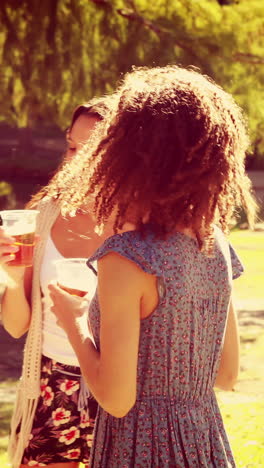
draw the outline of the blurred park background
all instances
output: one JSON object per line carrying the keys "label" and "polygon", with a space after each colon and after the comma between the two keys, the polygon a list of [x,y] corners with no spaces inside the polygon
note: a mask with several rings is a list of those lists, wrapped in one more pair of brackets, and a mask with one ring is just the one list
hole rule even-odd
{"label": "blurred park background", "polygon": [[[82,102],[113,90],[125,72],[130,70],[132,65],[160,66],[170,63],[195,66],[218,82],[227,91],[232,93],[248,119],[251,146],[247,156],[247,169],[260,205],[260,218],[255,232],[248,232],[242,214],[240,220],[231,233],[231,239],[246,267],[245,276],[235,282],[235,289],[241,334],[242,355],[240,379],[234,393],[217,392],[238,467],[264,467],[263,421],[264,417],[264,371],[263,357],[264,343],[264,299],[263,292],[264,270],[264,233],[263,229],[264,197],[264,7],[263,0],[109,0],[0,0],[0,9],[0,208],[23,207],[33,193],[46,184],[60,162],[65,146],[65,130],[69,124],[73,109]],[[7,466],[6,449],[8,428],[16,382],[19,376],[24,338],[15,341],[0,328],[0,466]]]}

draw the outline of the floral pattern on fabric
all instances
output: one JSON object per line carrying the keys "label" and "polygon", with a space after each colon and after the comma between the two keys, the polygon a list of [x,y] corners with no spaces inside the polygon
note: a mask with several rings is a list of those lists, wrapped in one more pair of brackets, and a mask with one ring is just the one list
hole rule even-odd
{"label": "floral pattern on fabric", "polygon": [[[230,248],[220,229],[215,229],[215,239],[214,254],[209,257],[199,251],[196,240],[178,232],[164,240],[156,239],[148,231],[143,238],[136,230],[113,236],[106,241],[88,261],[88,266],[92,267],[91,263],[110,252],[115,252],[134,262],[146,272],[157,276],[160,300],[158,306],[150,316],[141,321],[140,332],[137,375],[137,398],[134,406],[124,418],[115,418],[99,407],[94,434],[94,443],[91,454],[90,468],[234,468],[235,464],[225,431],[213,388],[220,360],[231,290],[232,276],[237,277],[244,270],[234,251]],[[89,317],[90,325],[98,349],[100,349],[100,314],[98,298],[96,294],[90,305]]]}
{"label": "floral pattern on fabric", "polygon": [[94,422],[97,410],[97,404],[95,400],[90,397],[87,401],[87,407],[78,410],[78,402],[80,386],[80,368],[78,367],[61,364],[42,356],[40,395],[31,434],[29,438],[28,445],[24,452],[22,463],[34,467],[43,466],[47,466],[52,463],[61,463],[69,461],[73,461],[85,463],[89,462],[91,444],[93,437]]}

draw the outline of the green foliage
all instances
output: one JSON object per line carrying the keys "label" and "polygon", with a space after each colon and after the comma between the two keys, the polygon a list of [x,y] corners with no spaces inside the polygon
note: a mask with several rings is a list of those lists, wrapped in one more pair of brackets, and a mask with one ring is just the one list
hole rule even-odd
{"label": "green foliage", "polygon": [[122,74],[131,69],[131,65],[163,65],[169,63],[197,66],[233,94],[248,116],[253,145],[252,149],[257,159],[264,154],[264,94],[263,90],[264,76],[264,9],[260,0],[174,0],[158,0],[151,2],[144,0],[49,0],[43,2],[36,0],[1,0],[0,17],[3,26],[0,35],[0,55],[2,59],[4,74],[0,99],[1,109],[0,119],[21,126],[31,125],[37,121],[52,123],[65,127],[74,106],[86,99],[113,90]]}
{"label": "green foliage", "polygon": [[264,450],[263,437],[263,423],[264,405],[260,400],[255,402],[254,398],[245,398],[243,402],[243,396],[235,395],[233,399],[230,398],[230,402],[220,404],[220,406],[226,429],[238,468],[243,468],[250,467],[261,468],[263,461]]}
{"label": "green foliage", "polygon": [[245,274],[244,274],[234,282],[234,289],[236,300],[239,304],[241,303],[248,306],[254,302],[260,303],[259,308],[260,309],[264,310],[263,283],[263,263],[262,258],[264,250],[264,231],[254,232],[237,230],[231,233],[230,237],[237,249],[242,262],[245,267]]}
{"label": "green foliage", "polygon": [[0,210],[9,209],[15,208],[16,203],[16,199],[15,194],[13,190],[13,187],[8,183],[4,181],[0,181]]}

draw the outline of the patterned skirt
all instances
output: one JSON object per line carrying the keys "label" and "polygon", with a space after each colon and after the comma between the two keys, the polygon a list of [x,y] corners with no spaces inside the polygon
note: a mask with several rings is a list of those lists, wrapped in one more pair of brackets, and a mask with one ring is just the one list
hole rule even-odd
{"label": "patterned skirt", "polygon": [[33,466],[44,466],[54,463],[65,463],[70,461],[81,462],[85,464],[89,463],[90,449],[92,444],[94,423],[97,410],[97,402],[91,397],[87,398],[83,397],[83,380],[80,373],[80,368],[59,363],[53,360],[43,356],[41,366],[41,392],[27,448],[25,449],[22,460],[22,464]]}

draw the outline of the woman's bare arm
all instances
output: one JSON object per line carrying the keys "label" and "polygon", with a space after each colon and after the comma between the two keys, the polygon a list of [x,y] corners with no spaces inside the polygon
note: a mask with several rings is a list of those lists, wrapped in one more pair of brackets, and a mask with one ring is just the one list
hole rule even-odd
{"label": "woman's bare arm", "polygon": [[31,311],[29,303],[29,300],[31,292],[32,268],[14,267],[5,267],[6,279],[6,289],[2,301],[1,308],[3,325],[8,333],[15,338],[19,338],[28,330],[31,316]]}
{"label": "woman's bare arm", "polygon": [[1,306],[2,321],[5,328],[14,338],[18,338],[26,332],[29,326],[31,313],[28,300],[29,300],[31,293],[32,269],[23,267],[9,266],[8,262],[14,258],[14,254],[18,249],[18,247],[14,245],[14,239],[8,235],[2,227],[0,227],[0,266],[4,273],[5,279],[5,291],[3,295]]}
{"label": "woman's bare arm", "polygon": [[149,276],[132,262],[114,253],[110,253],[98,261],[98,291],[100,307],[100,354],[95,348],[88,336],[88,332],[84,333],[78,326],[78,319],[76,319],[80,309],[80,302],[75,298],[71,297],[54,285],[50,286],[51,294],[54,304],[54,309],[59,323],[66,331],[80,363],[83,375],[91,391],[102,407],[115,417],[124,417],[134,404],[136,399],[136,385],[138,352],[140,325],[140,312],[143,289]]}
{"label": "woman's bare arm", "polygon": [[237,379],[239,371],[239,359],[240,349],[238,327],[237,319],[235,311],[232,300],[230,303],[227,320],[224,342],[221,357],[220,364],[215,382],[215,386],[223,390],[232,390]]}

